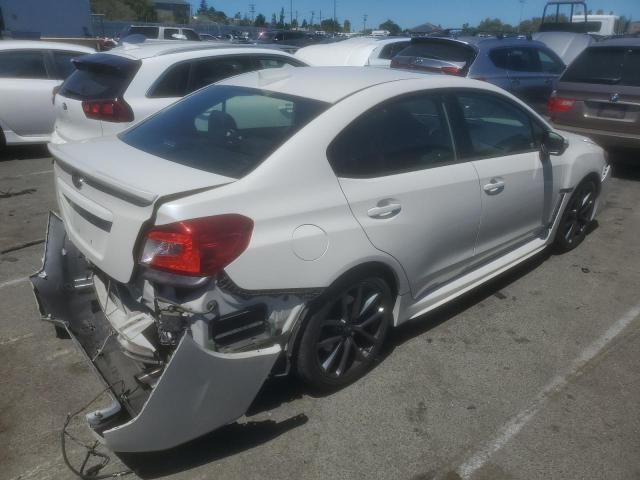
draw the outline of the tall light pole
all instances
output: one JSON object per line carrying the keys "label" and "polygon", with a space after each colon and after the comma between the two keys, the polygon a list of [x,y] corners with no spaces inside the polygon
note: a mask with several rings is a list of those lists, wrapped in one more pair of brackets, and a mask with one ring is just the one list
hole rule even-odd
{"label": "tall light pole", "polygon": [[290,0],[290,28],[291,28],[293,21],[293,0]]}

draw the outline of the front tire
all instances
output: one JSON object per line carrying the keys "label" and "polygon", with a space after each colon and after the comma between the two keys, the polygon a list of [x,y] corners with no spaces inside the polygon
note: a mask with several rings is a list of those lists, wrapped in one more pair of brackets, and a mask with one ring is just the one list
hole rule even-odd
{"label": "front tire", "polygon": [[598,191],[595,181],[589,179],[581,182],[573,193],[564,211],[557,230],[555,240],[555,246],[558,251],[562,253],[569,251],[577,247],[585,238],[592,220]]}
{"label": "front tire", "polygon": [[318,391],[333,391],[348,385],[362,376],[371,368],[380,352],[385,339],[392,319],[393,299],[392,291],[384,279],[376,275],[367,275],[341,282],[328,290],[320,303],[310,310],[310,316],[301,338],[296,359],[296,370],[299,376],[311,388]]}

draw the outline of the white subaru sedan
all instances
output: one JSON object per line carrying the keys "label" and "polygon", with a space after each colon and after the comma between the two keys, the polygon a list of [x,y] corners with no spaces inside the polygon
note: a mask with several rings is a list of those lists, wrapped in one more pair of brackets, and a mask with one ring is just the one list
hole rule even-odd
{"label": "white subaru sedan", "polygon": [[390,329],[452,300],[550,246],[566,252],[584,241],[610,171],[602,149],[586,138],[558,132],[518,99],[483,81],[359,67],[320,67],[251,72],[200,90],[115,137],[49,146],[55,161],[55,179],[60,216],[50,215],[44,267],[32,280],[41,313],[63,333],[75,338],[114,396],[113,406],[89,417],[90,424],[113,450],[131,452],[167,449],[242,417],[268,375],[295,372],[314,389],[329,391],[350,384],[371,368]]}

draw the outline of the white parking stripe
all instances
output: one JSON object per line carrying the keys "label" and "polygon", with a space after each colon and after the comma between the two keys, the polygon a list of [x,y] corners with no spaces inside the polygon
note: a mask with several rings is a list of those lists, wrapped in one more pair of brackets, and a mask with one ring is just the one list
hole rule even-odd
{"label": "white parking stripe", "polygon": [[0,180],[12,180],[29,176],[48,174],[53,172],[53,170],[45,170],[41,171],[38,171],[24,174],[12,175],[7,176],[0,178]]}
{"label": "white parking stripe", "polygon": [[33,337],[34,336],[33,332],[28,334],[22,335],[17,337],[5,338],[7,339],[0,338],[0,346],[10,344],[29,338]]}
{"label": "white parking stripe", "polygon": [[23,278],[19,278],[7,281],[0,283],[0,289],[4,288],[5,287],[11,286],[24,282],[28,281],[30,279],[27,277],[21,277]]}
{"label": "white parking stripe", "polygon": [[500,428],[496,436],[488,442],[479,450],[471,455],[457,470],[462,479],[467,480],[490,459],[492,455],[504,447],[540,410],[551,395],[563,389],[571,378],[583,367],[596,356],[633,321],[640,316],[640,303],[632,308],[619,319],[600,337],[583,351],[571,364],[569,369],[564,373],[553,378],[535,398],[531,404],[512,418]]}

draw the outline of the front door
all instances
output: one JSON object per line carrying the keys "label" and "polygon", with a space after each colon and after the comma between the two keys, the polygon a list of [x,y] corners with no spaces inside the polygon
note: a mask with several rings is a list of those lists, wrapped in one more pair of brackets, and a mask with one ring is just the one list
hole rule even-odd
{"label": "front door", "polygon": [[374,246],[396,258],[403,267],[409,280],[413,296],[417,299],[459,274],[472,258],[481,211],[481,200],[477,174],[471,163],[456,163],[451,137],[444,113],[441,96],[420,94],[387,102],[361,116],[338,136],[328,150],[329,159],[354,214]]}
{"label": "front door", "polygon": [[472,162],[479,175],[482,201],[482,215],[475,252],[477,257],[503,252],[545,233],[547,212],[551,201],[553,187],[551,161],[541,159],[537,137],[534,133],[534,119],[522,108],[504,97],[484,92],[463,91],[451,94],[448,100],[448,107],[455,122],[460,156]]}

